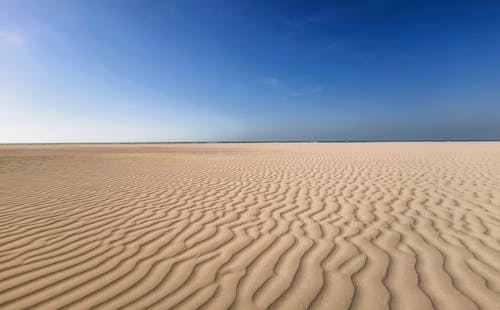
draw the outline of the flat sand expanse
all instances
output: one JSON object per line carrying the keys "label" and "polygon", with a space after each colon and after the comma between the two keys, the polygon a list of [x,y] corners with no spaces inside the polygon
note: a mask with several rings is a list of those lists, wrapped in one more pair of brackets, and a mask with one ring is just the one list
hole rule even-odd
{"label": "flat sand expanse", "polygon": [[77,309],[228,309],[500,309],[500,143],[360,143],[103,145],[0,146],[0,308]]}

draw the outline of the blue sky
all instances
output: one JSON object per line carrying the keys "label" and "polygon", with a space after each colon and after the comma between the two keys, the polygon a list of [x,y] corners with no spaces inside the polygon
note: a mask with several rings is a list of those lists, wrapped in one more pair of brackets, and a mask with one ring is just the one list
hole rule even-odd
{"label": "blue sky", "polygon": [[208,141],[247,140],[333,140],[500,139],[500,1],[492,1],[134,1],[0,1],[0,142]]}

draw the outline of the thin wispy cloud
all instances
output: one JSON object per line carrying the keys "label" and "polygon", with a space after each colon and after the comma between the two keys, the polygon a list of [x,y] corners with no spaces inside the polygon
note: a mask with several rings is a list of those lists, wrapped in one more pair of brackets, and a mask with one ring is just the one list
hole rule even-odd
{"label": "thin wispy cloud", "polygon": [[0,46],[5,47],[13,48],[20,47],[24,45],[25,45],[26,41],[25,37],[18,33],[10,31],[4,31],[0,30]]}
{"label": "thin wispy cloud", "polygon": [[320,85],[316,85],[318,86],[313,86],[313,87],[300,90],[291,94],[292,97],[298,97],[309,96],[314,95],[320,93],[324,91],[324,87]]}
{"label": "thin wispy cloud", "polygon": [[360,14],[369,11],[374,11],[386,7],[390,1],[386,0],[362,0],[360,1],[330,2],[326,1],[312,4],[313,9],[307,14],[290,19],[285,19],[284,24],[289,27],[296,28],[320,26],[329,23],[334,23],[341,22],[346,19],[355,18]]}

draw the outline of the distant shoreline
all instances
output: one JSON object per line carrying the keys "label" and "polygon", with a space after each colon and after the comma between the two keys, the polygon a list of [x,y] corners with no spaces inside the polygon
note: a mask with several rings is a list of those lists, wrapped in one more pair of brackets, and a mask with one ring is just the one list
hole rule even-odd
{"label": "distant shoreline", "polygon": [[193,141],[171,142],[37,142],[29,143],[31,142],[9,143],[0,143],[0,145],[92,145],[96,144],[101,145],[120,144],[131,145],[137,144],[141,145],[154,144],[246,144],[269,143],[380,143],[403,142],[500,142],[500,138],[499,140],[320,140],[316,141],[310,140],[297,140],[257,141]]}

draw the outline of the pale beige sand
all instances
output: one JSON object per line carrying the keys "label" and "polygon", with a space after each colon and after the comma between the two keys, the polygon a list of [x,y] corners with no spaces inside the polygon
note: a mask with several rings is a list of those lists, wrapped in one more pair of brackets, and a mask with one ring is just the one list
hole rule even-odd
{"label": "pale beige sand", "polygon": [[500,309],[500,143],[375,143],[301,144],[106,145],[0,146],[0,308],[81,309],[170,309],[267,309]]}

